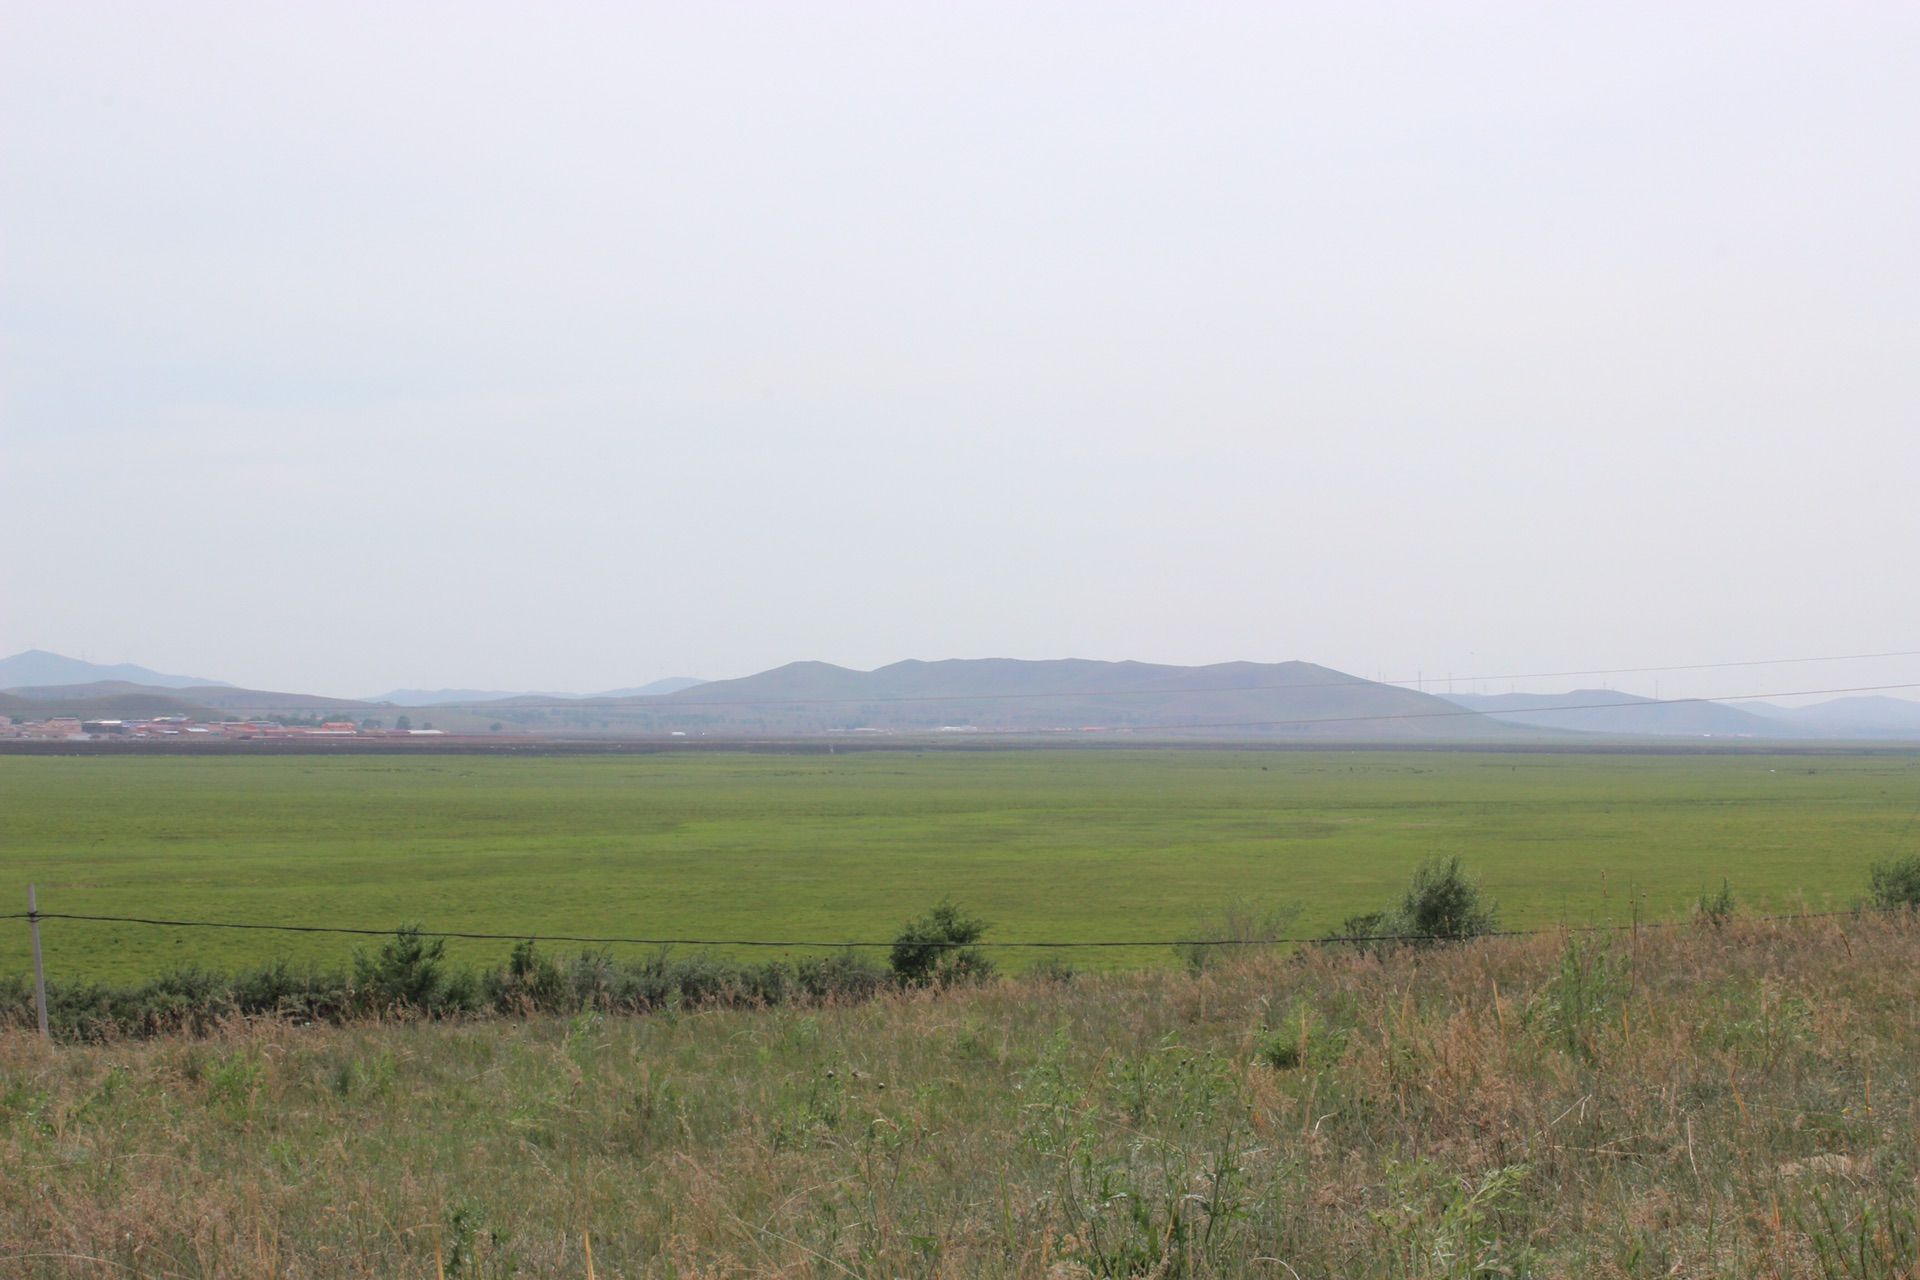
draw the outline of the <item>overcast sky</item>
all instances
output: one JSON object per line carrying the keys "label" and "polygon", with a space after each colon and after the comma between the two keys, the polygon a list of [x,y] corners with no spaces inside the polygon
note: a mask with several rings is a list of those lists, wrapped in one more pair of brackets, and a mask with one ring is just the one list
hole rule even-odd
{"label": "overcast sky", "polygon": [[[865,668],[908,657],[1096,657],[1178,662],[1304,658],[1368,676],[1478,674],[1920,649],[1920,5],[1763,5],[97,4],[9,2],[0,36],[0,654],[29,646],[272,687],[355,695],[406,685],[597,690],[673,674],[731,676],[806,657]],[[1920,658],[1660,677],[1666,696],[1920,681]]]}

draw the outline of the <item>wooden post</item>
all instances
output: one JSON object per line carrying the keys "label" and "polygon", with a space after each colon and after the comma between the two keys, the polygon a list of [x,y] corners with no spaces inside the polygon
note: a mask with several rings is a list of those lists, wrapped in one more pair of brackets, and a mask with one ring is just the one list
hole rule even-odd
{"label": "wooden post", "polygon": [[43,1038],[50,1039],[50,1035],[43,960],[35,885],[29,884],[28,889],[28,916],[31,933],[31,945],[35,974],[35,996],[39,1030]]}

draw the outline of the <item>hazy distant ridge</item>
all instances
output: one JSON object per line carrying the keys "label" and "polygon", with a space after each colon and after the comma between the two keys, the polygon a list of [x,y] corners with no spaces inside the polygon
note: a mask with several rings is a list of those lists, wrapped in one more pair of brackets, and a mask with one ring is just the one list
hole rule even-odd
{"label": "hazy distant ridge", "polygon": [[29,649],[0,660],[0,690],[28,686],[67,686],[107,681],[126,682],[152,688],[182,688],[226,685],[223,681],[164,673],[133,664],[97,664],[38,649]]}
{"label": "hazy distant ridge", "polygon": [[457,703],[461,704],[491,702],[520,698],[563,699],[578,698],[579,694],[544,691],[506,691],[448,688],[434,690],[412,689],[396,689],[368,698],[367,702],[409,707],[421,707]]}
{"label": "hazy distant ridge", "polygon": [[[230,719],[291,713],[389,721],[399,709],[454,732],[520,731],[588,735],[683,733],[802,735],[841,732],[1125,732],[1220,738],[1327,737],[1354,740],[1539,739],[1544,734],[1768,740],[1920,741],[1920,701],[1889,697],[1847,697],[1805,707],[1646,698],[1613,690],[1576,690],[1560,694],[1430,695],[1304,662],[1235,662],[1193,667],[1127,661],[983,659],[907,660],[866,672],[815,661],[796,662],[738,679],[709,682],[678,676],[588,696],[458,689],[399,689],[367,701],[241,688],[222,682],[199,683],[126,664],[108,668],[36,650],[0,660],[0,713],[29,719],[59,714],[103,718],[177,714]],[[9,678],[21,672],[140,672],[146,680],[117,676],[47,682]]]}
{"label": "hazy distant ridge", "polygon": [[967,729],[1017,732],[1099,730],[1190,733],[1232,737],[1315,736],[1361,738],[1513,736],[1514,731],[1426,694],[1366,680],[1315,664],[1235,662],[1196,667],[1085,660],[958,659],[932,662],[911,660],[864,672],[820,662],[797,662],[742,679],[712,682],[658,701],[661,714],[727,731],[812,732],[870,729],[900,731]]}
{"label": "hazy distant ridge", "polygon": [[1697,700],[1658,700],[1611,690],[1576,690],[1561,694],[1447,695],[1450,701],[1508,723],[1567,731],[1632,736],[1738,738],[1762,740],[1809,740],[1902,741],[1920,740],[1920,702],[1892,697],[1845,697],[1801,707],[1784,707],[1757,701],[1726,703]]}
{"label": "hazy distant ridge", "polygon": [[1495,695],[1449,694],[1447,700],[1510,723],[1565,731],[1650,736],[1770,738],[1783,736],[1780,724],[1730,705],[1701,701],[1661,701],[1612,690],[1583,689],[1561,694],[1508,693]]}

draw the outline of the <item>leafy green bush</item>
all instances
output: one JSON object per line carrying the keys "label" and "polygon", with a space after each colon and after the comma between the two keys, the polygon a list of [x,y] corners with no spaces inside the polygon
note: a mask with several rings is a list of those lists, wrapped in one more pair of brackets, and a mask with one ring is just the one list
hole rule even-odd
{"label": "leafy green bush", "polygon": [[1885,910],[1904,909],[1911,910],[1920,909],[1920,854],[1912,854],[1875,862],[1869,872],[1871,902],[1874,907]]}
{"label": "leafy green bush", "polygon": [[1465,874],[1458,857],[1430,859],[1418,866],[1400,906],[1396,923],[1401,931],[1423,940],[1461,940],[1497,932],[1497,904],[1483,899],[1477,883]]}
{"label": "leafy green bush", "polygon": [[347,974],[338,970],[322,970],[311,967],[296,969],[283,957],[259,968],[241,971],[231,981],[232,998],[237,1012],[244,1016],[274,1016],[300,1021],[334,1021],[343,1016],[351,1005],[351,989]]}
{"label": "leafy green bush", "polygon": [[988,927],[982,920],[968,916],[951,902],[941,902],[926,915],[908,922],[894,940],[890,954],[890,966],[896,980],[906,986],[942,986],[990,977],[994,971],[993,963],[976,944]]}
{"label": "leafy green bush", "polygon": [[572,1012],[580,1003],[571,974],[555,959],[541,952],[533,939],[525,939],[515,943],[504,968],[487,971],[479,980],[481,1006],[498,1012],[522,1014]]}
{"label": "leafy green bush", "polygon": [[472,973],[449,973],[444,961],[446,939],[426,936],[418,924],[401,926],[373,955],[358,949],[353,958],[354,985],[359,998],[374,1012],[408,1011],[435,1015],[466,1010],[477,1004],[478,987]]}
{"label": "leafy green bush", "polygon": [[1425,945],[1470,939],[1498,932],[1498,904],[1484,897],[1477,883],[1465,872],[1458,857],[1433,857],[1418,865],[1399,903],[1385,910],[1346,918],[1334,937],[1373,950],[1394,944]]}

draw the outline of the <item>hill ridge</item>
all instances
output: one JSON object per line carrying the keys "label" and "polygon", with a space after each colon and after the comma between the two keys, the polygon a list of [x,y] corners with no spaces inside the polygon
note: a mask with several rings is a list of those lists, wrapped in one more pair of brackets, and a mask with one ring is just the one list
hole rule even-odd
{"label": "hill ridge", "polygon": [[95,683],[103,681],[122,681],[155,688],[233,687],[226,682],[206,678],[165,673],[131,663],[99,664],[36,648],[30,648],[0,659],[0,689],[28,686],[45,687]]}

